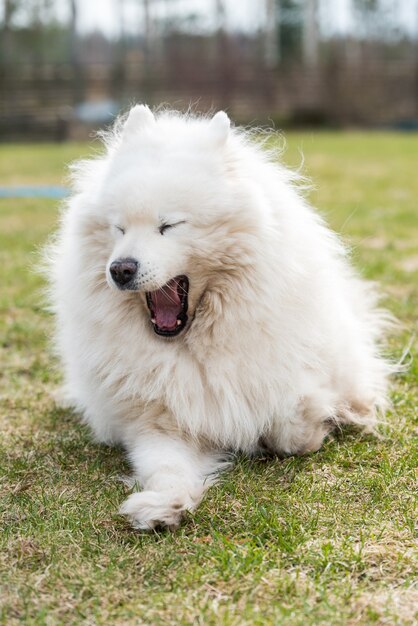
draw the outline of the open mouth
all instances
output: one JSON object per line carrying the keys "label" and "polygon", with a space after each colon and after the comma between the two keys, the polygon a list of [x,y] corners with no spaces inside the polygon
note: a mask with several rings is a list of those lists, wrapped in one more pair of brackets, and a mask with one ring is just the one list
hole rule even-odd
{"label": "open mouth", "polygon": [[175,336],[181,332],[186,325],[188,318],[187,314],[189,281],[186,275],[181,275],[172,279],[161,288],[155,291],[146,293],[146,299],[148,307],[150,311],[154,332],[159,335],[169,337]]}

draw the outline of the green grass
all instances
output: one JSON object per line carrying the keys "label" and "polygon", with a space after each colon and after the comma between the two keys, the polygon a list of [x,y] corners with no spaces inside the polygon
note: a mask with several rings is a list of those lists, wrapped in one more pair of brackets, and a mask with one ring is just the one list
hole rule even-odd
{"label": "green grass", "polygon": [[[417,461],[413,438],[417,431],[417,362],[394,380],[392,392],[394,407],[383,439],[348,432],[328,440],[321,451],[308,457],[279,460],[238,460],[236,467],[211,489],[200,508],[186,519],[178,533],[135,533],[116,512],[128,489],[117,478],[129,470],[121,451],[94,444],[72,413],[55,408],[50,392],[59,384],[59,374],[46,344],[51,321],[40,305],[41,279],[31,271],[38,249],[57,222],[57,206],[54,201],[34,199],[0,200],[0,429],[2,433],[0,455],[0,581],[1,623],[37,625],[74,624],[118,626],[147,624],[237,626],[268,625],[413,624],[417,604],[416,575],[414,475]],[[304,170],[315,182],[311,198],[353,248],[354,260],[365,276],[382,282],[388,307],[404,322],[404,329],[389,341],[389,353],[398,359],[410,342],[412,355],[417,343],[413,336],[418,297],[418,178],[417,169],[418,137],[392,134],[290,134],[285,160],[297,166],[301,147],[305,158]],[[0,146],[0,184],[61,183],[65,162],[90,151],[86,145]]]}

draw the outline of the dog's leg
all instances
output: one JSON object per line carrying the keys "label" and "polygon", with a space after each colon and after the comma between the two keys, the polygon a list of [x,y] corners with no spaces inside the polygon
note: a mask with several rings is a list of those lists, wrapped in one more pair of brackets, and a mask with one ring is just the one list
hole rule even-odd
{"label": "dog's leg", "polygon": [[307,454],[319,450],[324,440],[335,427],[335,416],[336,412],[333,392],[322,391],[316,395],[310,394],[301,398],[290,413],[286,416],[275,416],[269,429],[262,437],[262,444],[267,450],[280,456]]}
{"label": "dog's leg", "polygon": [[120,508],[120,513],[127,515],[135,528],[144,529],[152,529],[158,526],[166,526],[173,528],[179,525],[183,512],[194,510],[201,500],[205,491],[215,480],[217,471],[221,468],[222,462],[216,453],[199,450],[197,446],[175,434],[167,434],[158,430],[149,430],[141,432],[130,446],[130,457],[135,470],[135,475],[144,491],[134,493],[127,498]]}

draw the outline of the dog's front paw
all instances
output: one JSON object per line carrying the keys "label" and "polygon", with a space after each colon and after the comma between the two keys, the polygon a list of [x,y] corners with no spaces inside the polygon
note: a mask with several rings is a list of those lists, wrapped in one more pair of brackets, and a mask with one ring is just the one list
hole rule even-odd
{"label": "dog's front paw", "polygon": [[192,502],[181,496],[162,492],[148,490],[131,494],[123,503],[120,508],[119,513],[127,516],[135,529],[150,530],[160,526],[164,526],[174,529],[180,524],[181,518],[184,512],[193,508]]}

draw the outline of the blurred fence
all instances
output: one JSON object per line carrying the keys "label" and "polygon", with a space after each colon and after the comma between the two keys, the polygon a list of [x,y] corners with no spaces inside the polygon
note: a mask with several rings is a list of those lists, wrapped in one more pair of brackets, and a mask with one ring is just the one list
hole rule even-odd
{"label": "blurred fence", "polygon": [[[10,44],[13,33],[9,30],[7,51],[4,45],[0,63],[0,140],[84,138],[93,127],[109,123],[117,111],[136,101],[157,105],[163,102],[184,110],[191,104],[198,110],[225,108],[238,122],[264,124],[273,123],[279,127],[292,125],[357,126],[418,128],[418,47],[416,41],[402,37],[395,40],[361,40],[352,37],[317,39],[303,43],[303,29],[299,33],[299,46],[289,47],[290,53],[277,56],[275,31],[259,30],[248,34],[232,33],[220,28],[215,32],[197,35],[192,32],[170,32],[150,40],[143,35],[111,41],[99,33],[68,39],[67,53],[59,55],[38,47],[36,55],[17,55]],[[62,29],[62,38],[69,30]],[[276,58],[271,56],[270,43]]]}

